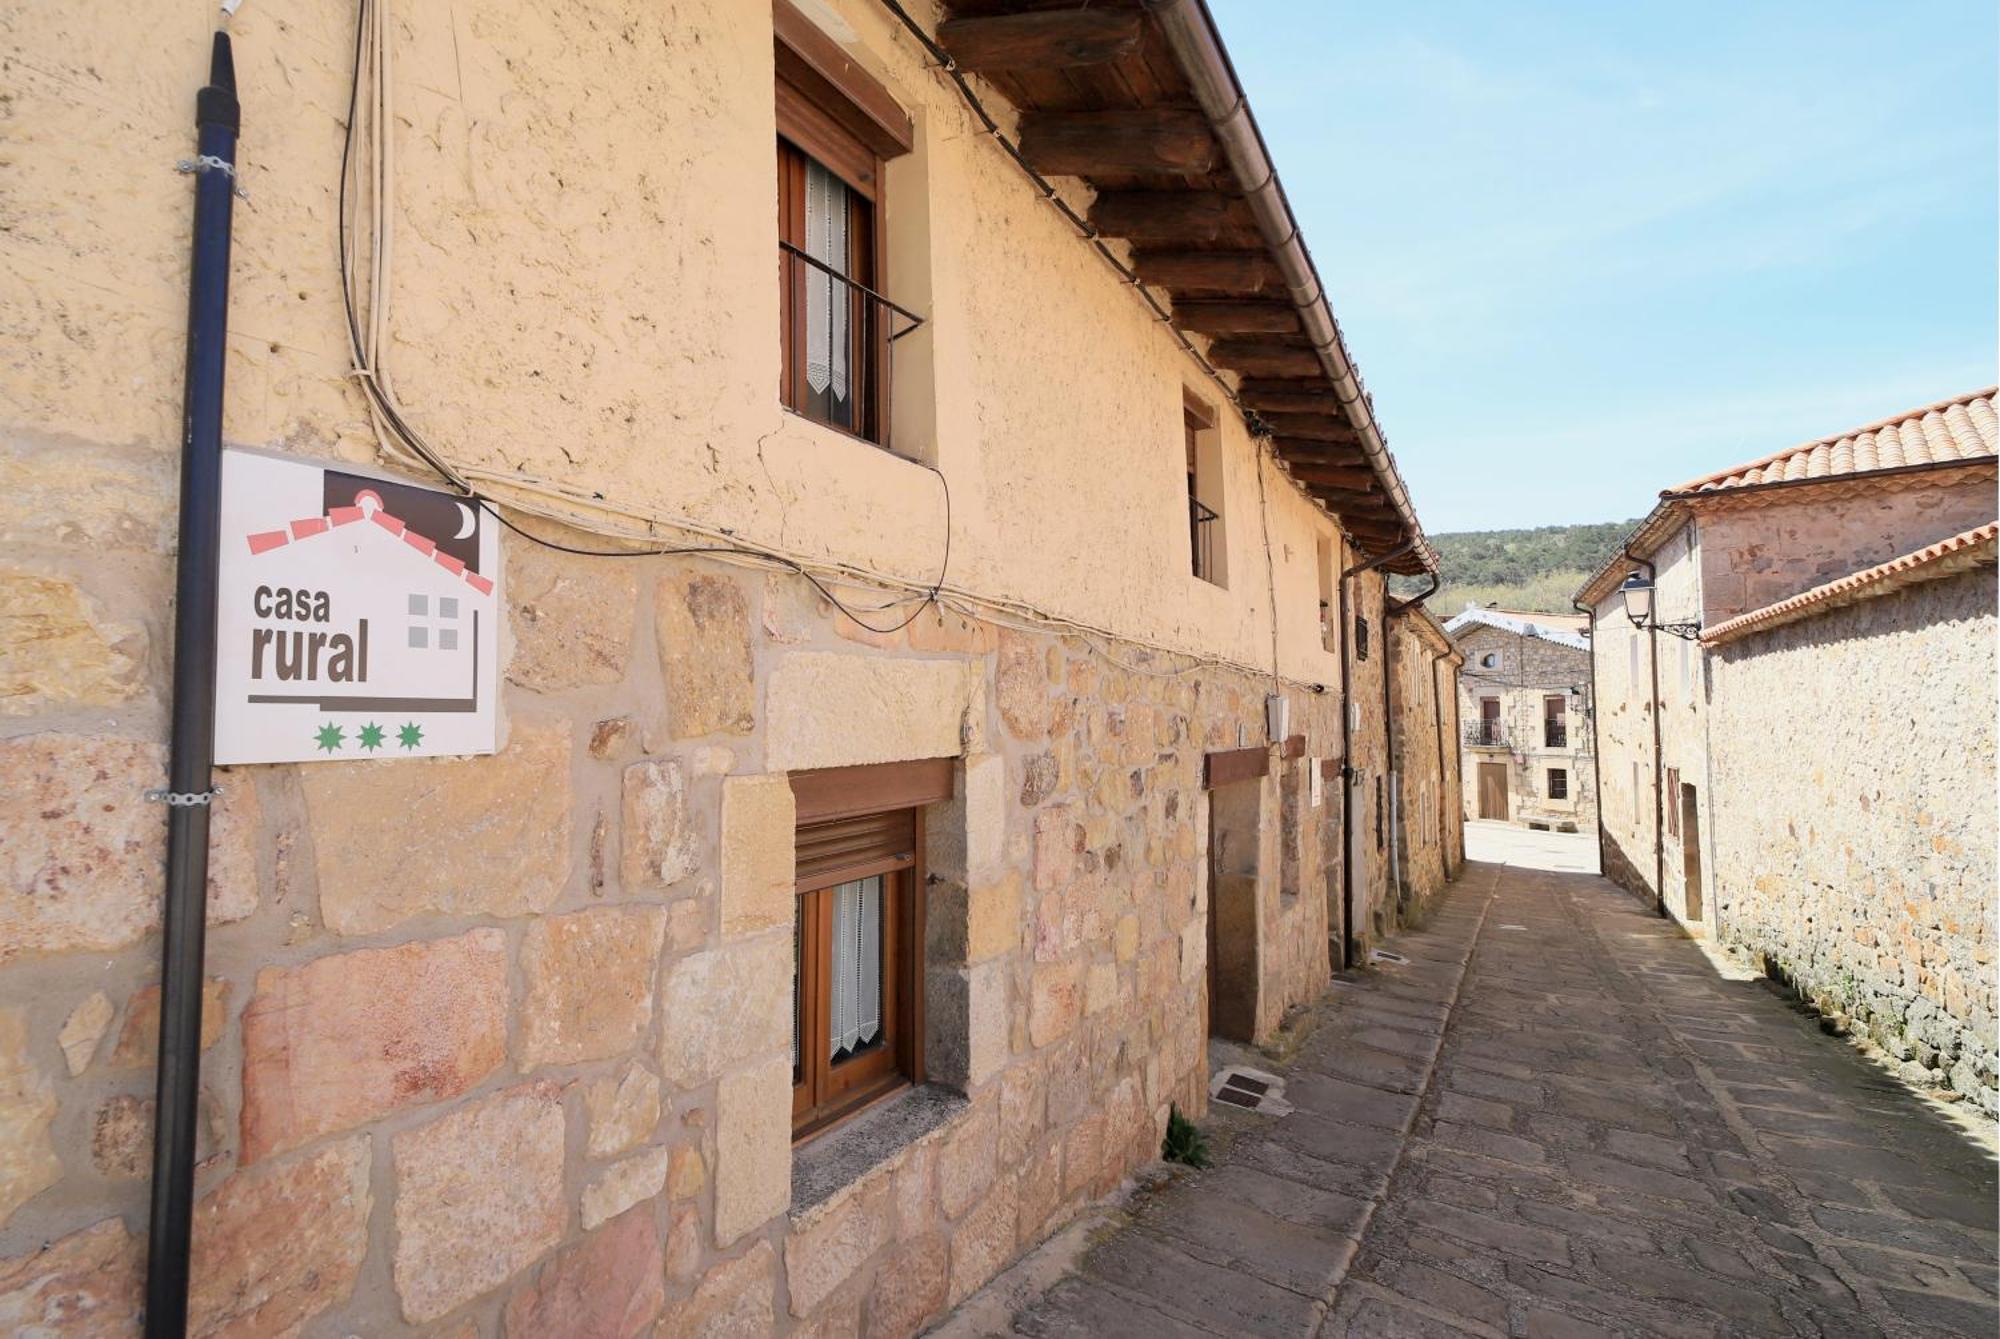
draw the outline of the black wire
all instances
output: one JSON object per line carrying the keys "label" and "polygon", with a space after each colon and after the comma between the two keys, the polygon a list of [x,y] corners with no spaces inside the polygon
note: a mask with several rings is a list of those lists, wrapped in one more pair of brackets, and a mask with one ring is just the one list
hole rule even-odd
{"label": "black wire", "polygon": [[[372,374],[361,378],[362,389],[396,435],[447,483],[509,530],[540,547],[583,557],[622,558],[726,554],[766,562],[794,572],[809,582],[830,605],[863,629],[882,636],[903,630],[938,600],[949,569],[952,547],[953,509],[948,480],[940,467],[913,460],[936,476],[943,490],[945,533],[938,575],[923,595],[907,617],[890,627],[876,627],[839,599],[818,577],[794,559],[735,544],[624,549],[586,549],[536,535],[503,515],[498,502],[472,488],[422,445],[419,437],[378,388]],[[353,357],[359,365],[364,347],[353,293],[349,209],[348,205],[367,14],[372,0],[358,0],[347,114],[340,162],[337,198],[338,261],[343,302]]]}

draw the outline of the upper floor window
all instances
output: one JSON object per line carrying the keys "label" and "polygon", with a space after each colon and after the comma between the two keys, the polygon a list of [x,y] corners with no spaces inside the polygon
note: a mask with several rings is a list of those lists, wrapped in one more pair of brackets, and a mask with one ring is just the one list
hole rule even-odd
{"label": "upper floor window", "polygon": [[1567,748],[1567,695],[1549,695],[1544,697],[1544,746],[1550,748]]}
{"label": "upper floor window", "polygon": [[1339,630],[1334,608],[1335,587],[1334,550],[1331,538],[1322,536],[1316,543],[1316,552],[1318,579],[1318,602],[1317,606],[1321,645],[1325,651],[1337,653]]}
{"label": "upper floor window", "polygon": [[879,445],[888,445],[890,345],[921,322],[883,295],[886,160],[910,150],[910,120],[885,89],[785,0],[774,5],[781,350],[780,399],[787,409]]}
{"label": "upper floor window", "polygon": [[1226,546],[1219,444],[1214,411],[1191,396],[1184,396],[1183,417],[1191,570],[1195,577],[1226,588]]}
{"label": "upper floor window", "polygon": [[1354,621],[1354,643],[1356,660],[1367,661],[1369,653],[1369,625],[1365,617],[1357,614]]}
{"label": "upper floor window", "polygon": [[1479,662],[1481,667],[1491,669],[1500,667],[1501,658],[1498,652],[1487,652],[1482,655]]}

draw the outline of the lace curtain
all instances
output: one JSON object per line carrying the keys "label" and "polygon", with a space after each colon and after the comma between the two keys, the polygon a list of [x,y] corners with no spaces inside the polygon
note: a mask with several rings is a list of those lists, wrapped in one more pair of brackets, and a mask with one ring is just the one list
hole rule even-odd
{"label": "lace curtain", "polygon": [[[806,303],[806,380],[815,394],[830,391],[836,401],[846,401],[849,393],[849,296],[843,285],[836,292],[836,281],[824,271],[803,265]],[[805,167],[805,252],[843,276],[848,270],[850,258],[848,187],[817,162],[808,160]]]}
{"label": "lace curtain", "polygon": [[829,1031],[831,1057],[837,1059],[873,1042],[881,1029],[881,913],[882,879],[881,875],[839,885],[833,890],[832,965]]}

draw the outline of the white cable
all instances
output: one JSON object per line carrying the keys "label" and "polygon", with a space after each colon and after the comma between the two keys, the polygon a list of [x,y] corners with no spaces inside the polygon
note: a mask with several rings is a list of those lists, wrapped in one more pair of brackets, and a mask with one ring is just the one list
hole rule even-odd
{"label": "white cable", "polygon": [[[355,114],[367,113],[371,167],[367,206],[369,261],[361,342],[352,351],[352,375],[361,383],[372,431],[382,455],[411,469],[437,473],[466,493],[481,492],[510,508],[572,529],[637,546],[657,546],[664,540],[661,529],[732,546],[741,552],[702,555],[719,562],[762,570],[796,567],[833,581],[864,584],[912,598],[929,598],[967,617],[1038,634],[1054,629],[1078,636],[1089,649],[1119,670],[1147,677],[1170,678],[1211,667],[1263,677],[1267,671],[1251,663],[1179,648],[1057,614],[1025,600],[976,593],[947,583],[933,584],[850,563],[801,557],[719,526],[615,502],[594,492],[528,474],[451,461],[418,435],[408,412],[396,397],[388,374],[394,207],[394,115],[389,0],[359,0],[366,6],[357,78],[363,83]],[[1161,670],[1123,662],[1098,643],[1101,639],[1186,661],[1180,668]],[[1275,579],[1265,516],[1264,527],[1273,627],[1272,681],[1318,690],[1317,682],[1282,678],[1277,667]],[[579,509],[644,525],[644,533],[587,519]],[[1262,506],[1264,443],[1255,439]],[[400,431],[390,415],[409,429]]]}

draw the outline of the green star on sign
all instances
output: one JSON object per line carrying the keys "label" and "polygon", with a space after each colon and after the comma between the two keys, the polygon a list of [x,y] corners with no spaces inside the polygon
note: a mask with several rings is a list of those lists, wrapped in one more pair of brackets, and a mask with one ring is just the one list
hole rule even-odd
{"label": "green star on sign", "polygon": [[398,730],[398,741],[401,747],[408,749],[414,749],[422,743],[422,732],[420,726],[410,722]]}
{"label": "green star on sign", "polygon": [[339,749],[344,743],[344,732],[336,725],[328,723],[316,732],[317,747],[330,753]]}
{"label": "green star on sign", "polygon": [[382,746],[384,741],[385,731],[379,724],[369,723],[361,728],[358,741],[360,747],[372,751]]}

